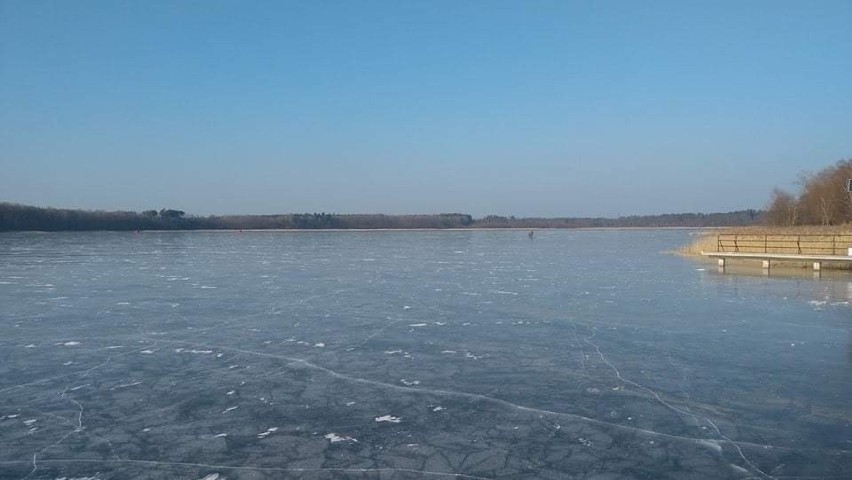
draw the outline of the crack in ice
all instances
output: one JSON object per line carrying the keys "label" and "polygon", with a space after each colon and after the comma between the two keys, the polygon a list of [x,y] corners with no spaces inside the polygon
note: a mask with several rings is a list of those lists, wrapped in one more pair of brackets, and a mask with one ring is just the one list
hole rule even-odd
{"label": "crack in ice", "polygon": [[[706,439],[682,436],[608,422],[576,414],[549,410],[517,404],[506,400],[481,394],[441,389],[417,388],[357,377],[341,373],[303,359],[270,353],[260,352],[233,347],[203,344],[187,341],[172,341],[162,340],[167,343],[192,345],[207,348],[216,348],[256,356],[276,359],[302,365],[305,367],[323,372],[334,378],[403,392],[458,397],[483,401],[526,412],[570,418],[599,426],[677,440],[690,442],[706,448]],[[762,448],[782,448],[770,445],[766,445],[747,442],[737,442],[741,444]]]}
{"label": "crack in ice", "polygon": [[[162,466],[181,467],[204,468],[224,470],[267,472],[296,473],[333,472],[344,473],[392,473],[397,472],[440,477],[447,477],[477,480],[494,480],[493,478],[474,475],[450,472],[442,472],[401,468],[337,468],[333,467],[321,468],[296,468],[239,466],[186,462],[178,462],[126,459],[105,460],[85,459],[49,459],[41,461],[44,465],[53,463],[60,464],[86,463],[91,464],[110,464],[123,463],[150,466]],[[0,465],[15,465],[27,463],[22,461],[0,461]],[[31,476],[35,470],[23,478],[25,479]]]}
{"label": "crack in ice", "polygon": [[714,422],[706,417],[700,417],[691,412],[680,409],[663,400],[657,392],[650,388],[631,380],[623,378],[620,372],[615,365],[610,362],[603,354],[598,345],[592,342],[588,338],[583,340],[594,348],[603,362],[607,364],[615,373],[617,378],[623,382],[634,386],[649,393],[660,403],[676,413],[691,417],[700,423],[703,420],[710,424],[720,438],[729,443],[736,449],[741,459],[750,467],[765,478],[775,479],[775,477],[768,475],[750,461],[744,454],[740,446],[730,438],[723,434]]}

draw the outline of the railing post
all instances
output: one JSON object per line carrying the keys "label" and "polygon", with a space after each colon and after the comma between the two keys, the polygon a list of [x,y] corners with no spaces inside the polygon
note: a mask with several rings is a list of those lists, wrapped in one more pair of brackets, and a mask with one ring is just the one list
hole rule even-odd
{"label": "railing post", "polygon": [[768,241],[768,234],[764,234],[764,253],[768,253],[767,243]]}

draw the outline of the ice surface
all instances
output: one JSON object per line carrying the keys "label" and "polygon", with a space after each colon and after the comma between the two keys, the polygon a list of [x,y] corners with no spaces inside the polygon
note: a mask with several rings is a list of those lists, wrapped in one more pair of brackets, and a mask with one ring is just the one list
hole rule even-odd
{"label": "ice surface", "polygon": [[688,241],[687,232],[559,232],[542,232],[530,243],[524,232],[282,233],[167,232],[136,235],[117,233],[0,235],[0,252],[27,246],[14,255],[0,255],[0,329],[0,478],[445,478],[852,478],[852,323],[852,278],[843,275],[814,278],[723,275],[680,258],[658,254]]}

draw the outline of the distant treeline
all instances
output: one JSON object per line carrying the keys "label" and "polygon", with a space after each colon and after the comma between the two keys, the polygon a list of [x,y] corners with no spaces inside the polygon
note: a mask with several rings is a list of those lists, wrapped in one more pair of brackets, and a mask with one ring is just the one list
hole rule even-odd
{"label": "distant treeline", "polygon": [[852,159],[840,161],[814,174],[803,174],[799,181],[802,190],[796,195],[777,188],[773,192],[765,217],[767,224],[778,226],[815,225],[839,225],[852,222]]}
{"label": "distant treeline", "polygon": [[174,209],[148,210],[142,212],[124,211],[91,211],[37,207],[8,203],[0,203],[0,231],[87,231],[102,230],[125,231],[145,230],[252,229],[442,229],[465,228],[586,228],[645,227],[705,227],[754,225],[761,222],[762,212],[753,210],[707,214],[696,213],[635,216],[612,218],[519,218],[492,215],[477,219],[468,214],[452,213],[425,215],[337,214],[323,213],[266,215],[187,216],[184,211]]}

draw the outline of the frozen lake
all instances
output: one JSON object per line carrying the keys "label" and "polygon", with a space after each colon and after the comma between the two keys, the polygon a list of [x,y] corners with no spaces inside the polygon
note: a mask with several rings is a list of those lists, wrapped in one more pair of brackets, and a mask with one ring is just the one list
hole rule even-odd
{"label": "frozen lake", "polygon": [[660,253],[690,242],[689,231],[540,231],[532,241],[524,232],[219,232],[2,234],[0,244],[0,478],[306,478],[400,479],[429,478],[852,478],[852,277],[846,274],[821,277],[719,274],[714,266]]}

